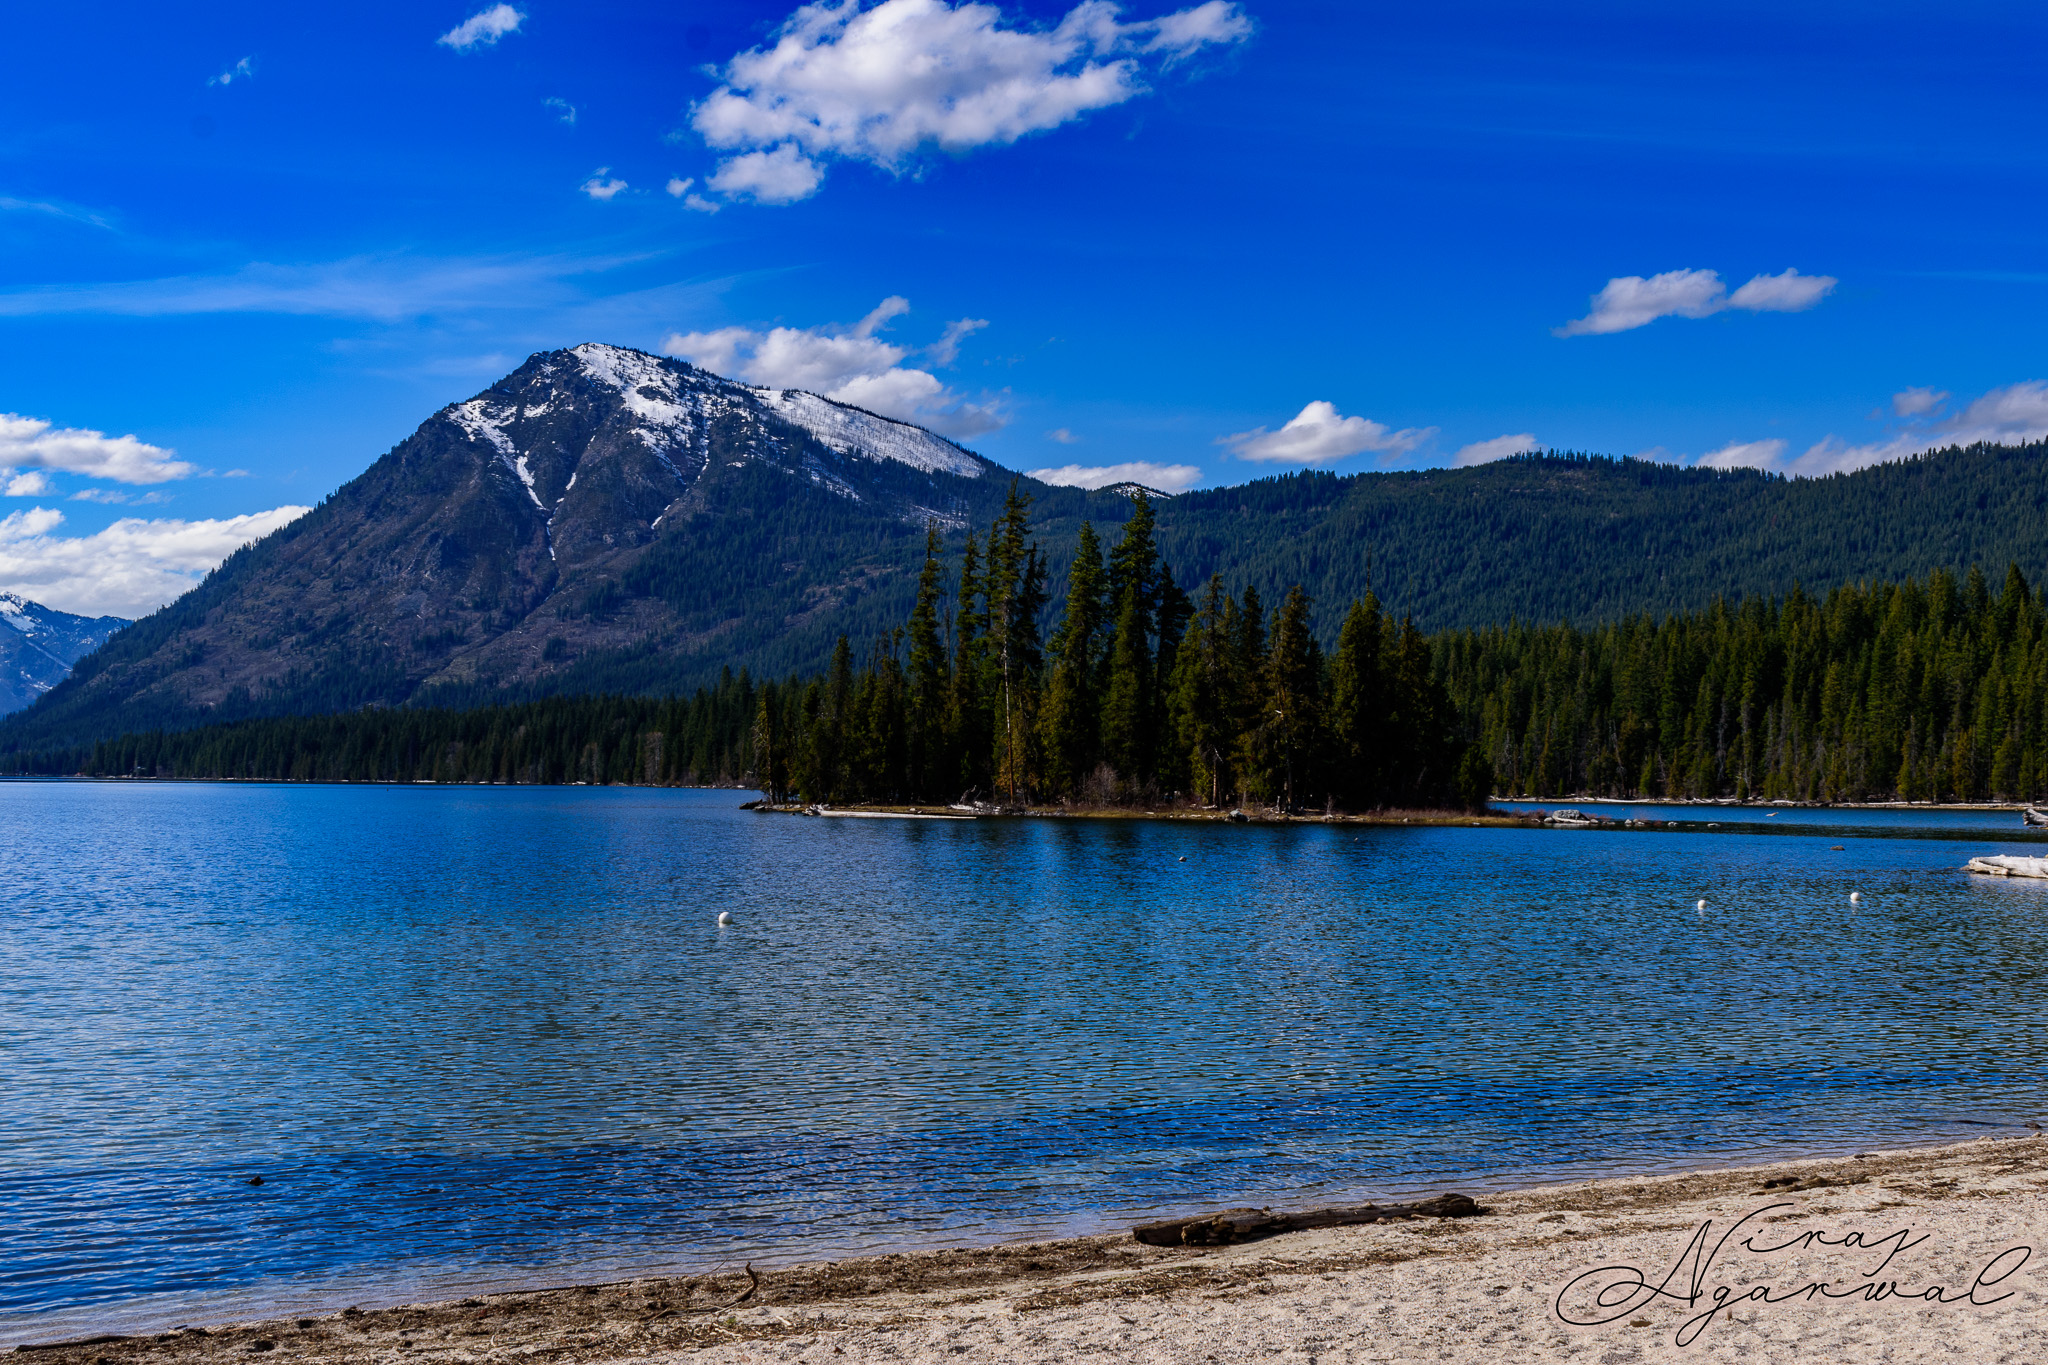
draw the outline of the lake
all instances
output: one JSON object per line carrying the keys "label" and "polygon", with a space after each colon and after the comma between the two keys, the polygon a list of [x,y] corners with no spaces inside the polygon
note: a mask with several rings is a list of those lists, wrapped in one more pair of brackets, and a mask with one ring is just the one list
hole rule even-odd
{"label": "lake", "polygon": [[0,1342],[663,1271],[1103,1230],[1155,1213],[1228,1203],[1312,1203],[2005,1133],[2045,1112],[2048,883],[1971,878],[1957,869],[1973,853],[2046,851],[2010,813],[1620,810],[1723,827],[1636,830],[823,819],[753,815],[731,791],[0,782],[0,879]]}

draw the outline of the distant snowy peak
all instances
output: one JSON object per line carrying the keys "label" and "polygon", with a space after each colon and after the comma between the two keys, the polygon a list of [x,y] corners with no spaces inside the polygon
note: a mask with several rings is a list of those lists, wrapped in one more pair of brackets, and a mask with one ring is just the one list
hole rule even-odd
{"label": "distant snowy peak", "polygon": [[757,388],[752,390],[771,411],[802,428],[834,451],[876,460],[893,460],[927,472],[942,472],[970,478],[980,477],[988,467],[987,462],[945,439],[922,428],[834,401],[806,391]]}
{"label": "distant snowy peak", "polygon": [[28,705],[62,681],[79,659],[99,648],[114,632],[131,623],[120,617],[91,618],[59,611],[10,592],[0,593],[0,714],[10,713]]}

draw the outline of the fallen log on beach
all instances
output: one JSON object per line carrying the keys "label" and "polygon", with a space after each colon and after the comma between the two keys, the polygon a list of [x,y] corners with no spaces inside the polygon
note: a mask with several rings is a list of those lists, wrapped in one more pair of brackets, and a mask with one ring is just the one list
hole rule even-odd
{"label": "fallen log on beach", "polygon": [[1427,1217],[1450,1218],[1481,1216],[1491,1211],[1463,1194],[1446,1194],[1413,1203],[1359,1206],[1289,1213],[1260,1208],[1234,1209],[1191,1218],[1179,1218],[1138,1225],[1132,1230],[1137,1241],[1152,1246],[1217,1246],[1255,1241],[1289,1232]]}

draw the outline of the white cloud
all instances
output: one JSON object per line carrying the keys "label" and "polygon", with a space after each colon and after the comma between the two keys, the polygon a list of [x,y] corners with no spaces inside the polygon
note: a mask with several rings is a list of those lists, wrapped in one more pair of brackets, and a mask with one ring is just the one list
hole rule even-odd
{"label": "white cloud", "polygon": [[1893,395],[1892,408],[1894,415],[1903,418],[1925,415],[1940,407],[1951,395],[1946,391],[1937,391],[1929,387],[1910,387]]}
{"label": "white cloud", "polygon": [[724,160],[707,182],[707,187],[733,198],[746,197],[765,204],[784,204],[803,199],[815,192],[823,177],[822,168],[806,157],[792,144],[785,144],[766,151],[756,151]]}
{"label": "white cloud", "polygon": [[1526,452],[1540,450],[1541,445],[1532,434],[1522,433],[1497,437],[1467,445],[1458,450],[1452,461],[1453,467],[1467,467],[1488,463]]}
{"label": "white cloud", "polygon": [[629,184],[622,179],[610,177],[610,167],[601,167],[578,188],[593,200],[607,202],[629,188]]}
{"label": "white cloud", "polygon": [[1123,483],[1136,483],[1165,493],[1179,493],[1195,485],[1203,478],[1201,468],[1189,465],[1174,465],[1149,462],[1133,462],[1107,466],[1070,465],[1026,471],[1027,476],[1052,485],[1096,489]]}
{"label": "white cloud", "polygon": [[33,497],[46,495],[55,491],[54,486],[45,473],[33,470],[25,473],[14,474],[10,471],[0,470],[0,476],[8,476],[3,496],[12,497]]}
{"label": "white cloud", "polygon": [[[1698,463],[1711,467],[1756,467],[1796,477],[1819,477],[1910,458],[1933,450],[1977,444],[2020,444],[2048,438],[2048,381],[2033,380],[1993,389],[1970,403],[1964,410],[1944,420],[1909,424],[1907,429],[1878,442],[1853,443],[1831,435],[1788,460],[1786,442],[1777,439],[1734,444],[1702,457]],[[1907,390],[1893,399],[1896,410],[1902,398],[1915,415],[1930,415],[1948,395],[1922,390]]]}
{"label": "white cloud", "polygon": [[557,111],[560,122],[572,126],[576,124],[579,110],[573,104],[559,97],[547,97],[542,102],[544,106]]}
{"label": "white cloud", "polygon": [[221,313],[254,313],[361,318],[393,322],[441,312],[516,309],[575,302],[579,294],[566,283],[646,258],[619,254],[611,257],[514,257],[456,258],[358,257],[306,265],[251,264],[228,274],[172,277],[98,284],[51,286],[0,293],[0,317],[83,314],[170,316]]}
{"label": "white cloud", "polygon": [[971,334],[988,326],[989,322],[985,319],[959,319],[948,324],[939,341],[926,348],[925,353],[939,366],[951,366],[957,359],[961,343]]}
{"label": "white cloud", "polygon": [[92,536],[69,537],[50,534],[64,521],[62,512],[38,507],[0,517],[0,586],[58,609],[88,615],[142,616],[189,590],[232,552],[303,515],[311,508],[291,506],[218,520],[189,521],[124,518]]}
{"label": "white cloud", "polygon": [[437,39],[437,43],[458,51],[466,51],[478,46],[490,46],[506,35],[517,31],[526,15],[509,4],[500,3],[472,16]]}
{"label": "white cloud", "polygon": [[722,206],[690,191],[695,182],[694,178],[672,177],[665,186],[666,192],[672,197],[682,199],[684,207],[698,212],[715,213],[719,212]]}
{"label": "white cloud", "polygon": [[1839,280],[1830,276],[1802,276],[1796,270],[1789,268],[1775,276],[1758,275],[1737,289],[1728,299],[1727,307],[1752,311],[1798,312],[1813,307],[1834,289]]}
{"label": "white cloud", "polygon": [[1757,275],[1729,296],[1716,270],[1675,270],[1648,277],[1632,276],[1612,278],[1592,300],[1589,315],[1554,330],[1561,337],[1608,334],[1635,329],[1666,316],[1701,318],[1732,308],[1750,311],[1800,311],[1814,306],[1839,283],[1832,276],[1803,276],[1791,268],[1775,276]]}
{"label": "white cloud", "polygon": [[1060,444],[1067,445],[1078,443],[1080,438],[1064,427],[1045,432],[1046,438]]}
{"label": "white cloud", "polygon": [[253,76],[253,57],[245,56],[226,71],[208,79],[208,86],[228,86],[238,79],[246,79]]}
{"label": "white cloud", "polygon": [[[856,0],[822,0],[798,8],[775,35],[774,45],[737,54],[723,72],[725,83],[692,110],[692,127],[713,147],[745,152],[723,164],[710,183],[721,191],[731,170],[735,189],[767,202],[788,202],[815,192],[824,172],[813,156],[859,159],[900,174],[927,147],[956,152],[1015,141],[1141,94],[1146,59],[1167,67],[1207,47],[1242,42],[1252,27],[1235,4],[1215,0],[1150,21],[1123,24],[1110,0],[1085,0],[1049,29],[1007,28],[994,5],[936,0],[887,0],[867,10]],[[753,188],[764,177],[767,155],[780,155],[777,198]]]}
{"label": "white cloud", "polygon": [[29,201],[7,196],[0,196],[0,212],[11,213],[33,213],[111,230],[113,225],[105,216],[80,209],[46,201]]}
{"label": "white cloud", "polygon": [[[153,491],[143,494],[134,494],[120,489],[87,488],[71,494],[68,500],[113,505],[143,504],[148,505],[166,503],[172,500],[170,495],[160,491]],[[231,470],[221,477],[247,476],[247,471]]]}
{"label": "white cloud", "polygon": [[1240,458],[1250,461],[1323,464],[1371,450],[1390,457],[1406,454],[1434,434],[1435,428],[1393,430],[1368,418],[1340,416],[1332,403],[1318,400],[1308,403],[1298,415],[1276,431],[1260,428],[1218,439]]}
{"label": "white cloud", "polygon": [[876,333],[910,308],[906,299],[891,295],[853,327],[773,328],[764,332],[738,326],[668,336],[663,351],[717,373],[766,387],[803,389],[962,439],[998,429],[1008,423],[994,402],[970,403],[928,371],[902,366],[911,349],[880,338]]}
{"label": "white cloud", "polygon": [[1731,469],[1748,468],[1771,470],[1780,469],[1787,442],[1781,439],[1773,438],[1750,442],[1735,442],[1700,457],[1696,463],[1702,467],[1717,469]]}
{"label": "white cloud", "polygon": [[58,470],[131,484],[150,484],[188,477],[197,472],[194,465],[173,458],[175,452],[147,444],[131,435],[110,438],[103,433],[85,429],[54,429],[49,421],[8,413],[0,414],[0,469]]}

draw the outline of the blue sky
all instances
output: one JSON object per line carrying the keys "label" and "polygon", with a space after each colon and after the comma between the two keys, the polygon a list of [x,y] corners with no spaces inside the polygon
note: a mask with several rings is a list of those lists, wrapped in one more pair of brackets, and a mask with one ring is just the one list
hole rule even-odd
{"label": "blue sky", "polygon": [[596,339],[678,354],[761,383],[798,384],[926,422],[1018,470],[1134,471],[1166,487],[1233,482],[1306,465],[1350,471],[1474,461],[1527,445],[1825,473],[1959,439],[2048,432],[2044,170],[2043,14],[2038,6],[1289,4],[947,6],[939,0],[837,5],[470,3],[42,8],[10,16],[20,61],[0,99],[0,339],[0,585],[68,609],[133,613],[161,603],[229,550],[357,474],[442,404],[469,396],[537,350]]}

